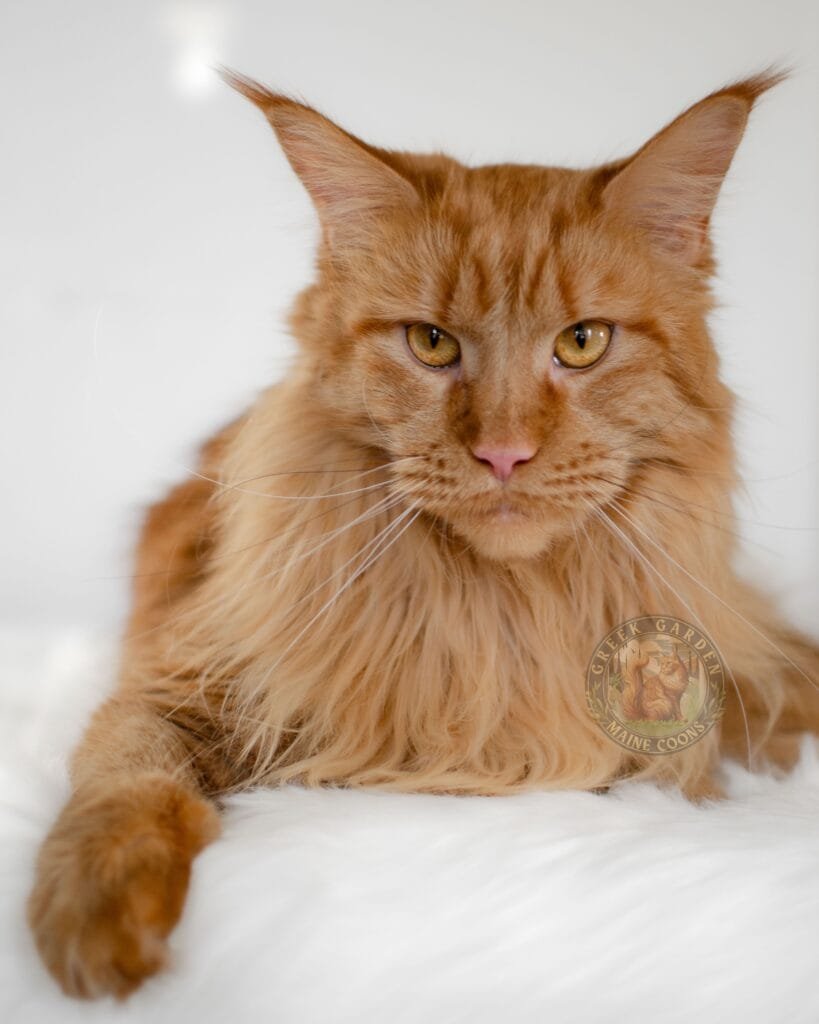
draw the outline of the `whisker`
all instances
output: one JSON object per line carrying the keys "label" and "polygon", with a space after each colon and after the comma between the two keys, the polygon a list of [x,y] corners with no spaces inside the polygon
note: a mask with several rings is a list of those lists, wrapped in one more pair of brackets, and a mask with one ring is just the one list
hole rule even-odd
{"label": "whisker", "polygon": [[[179,626],[211,609],[225,600],[223,595],[217,595],[205,602],[196,602],[188,608],[179,611],[169,624],[167,620],[131,636],[132,640],[141,639],[169,625]],[[370,518],[401,503],[403,495],[392,493],[381,498],[352,521],[338,528],[334,533],[338,536],[346,530],[365,522]],[[211,561],[233,554],[241,553],[266,543],[272,543],[293,532],[301,532],[305,524],[358,500],[352,498],[345,502],[308,519],[281,533],[232,552],[223,553],[213,557]],[[241,589],[262,582],[276,574],[276,569],[271,572],[259,574],[244,582]],[[172,570],[163,570],[153,574],[141,574],[145,576],[168,576]],[[237,596],[238,592],[231,596]]]}
{"label": "whisker", "polygon": [[271,675],[292,649],[314,624],[365,571],[392,546],[415,521],[420,514],[420,509],[416,512],[417,506],[410,506],[378,534],[376,540],[381,541],[406,517],[411,516],[399,532],[382,548],[371,553],[368,557],[349,577],[342,585],[319,609],[293,638],[270,666],[247,700],[252,704]]}
{"label": "whisker", "polygon": [[[597,516],[603,524],[616,532],[624,543],[632,550],[646,567],[651,570],[690,613],[701,629],[705,629],[704,625],[690,603],[685,600],[667,579],[651,562],[622,530],[621,531],[605,512],[590,502],[586,502],[588,506]],[[747,761],[749,771],[753,770],[752,766],[754,762],[753,757],[748,719],[743,699],[731,667],[723,656],[718,646],[711,640],[723,661],[730,677],[738,699],[743,720],[746,741]]]}
{"label": "whisker", "polygon": [[[244,697],[242,703],[244,707],[253,706],[260,691],[272,673],[296,643],[323,612],[332,605],[332,597],[293,639],[273,664],[267,670],[252,692]],[[383,540],[413,509],[406,510],[390,522],[349,561],[357,558],[373,544]],[[292,605],[291,609],[296,607],[304,600],[320,589],[338,573],[334,574]],[[367,566],[359,568],[337,593],[341,593]],[[225,701],[229,698],[226,691],[223,700],[223,711]],[[200,683],[200,688],[206,684],[203,679]],[[247,584],[243,584],[239,591],[241,592]],[[243,721],[246,716],[242,715]]]}
{"label": "whisker", "polygon": [[[812,460],[802,466],[783,474],[763,478],[755,477],[747,477],[723,472],[719,470],[697,467],[696,475],[709,475],[732,481],[736,479],[740,484],[755,483],[767,483],[791,478],[812,469],[816,464],[816,460]],[[685,467],[674,461],[651,456],[641,459],[642,462],[656,464],[684,473],[688,472]]]}
{"label": "whisker", "polygon": [[[295,608],[321,589],[344,570],[349,564],[355,560],[365,551],[382,538],[384,530],[369,541],[337,570],[326,579],[300,598],[292,607]],[[289,562],[286,566],[276,570],[262,579],[269,579],[314,553],[336,538],[338,534],[344,532],[358,521],[354,521],[352,524],[348,524],[331,534],[318,545]],[[403,497],[392,495],[392,504],[373,511],[381,513],[390,510],[403,502]],[[390,528],[403,518],[403,514],[391,522]],[[368,519],[373,517],[373,512],[369,509],[365,517],[359,517]]]}
{"label": "whisker", "polygon": [[[731,666],[711,637],[711,641],[718,652],[724,663],[739,702],[746,742],[747,761],[749,770],[753,770],[753,758],[749,724],[746,709],[742,695]],[[700,628],[705,630],[704,624],[690,603],[683,598],[667,579],[646,557],[644,562],[659,576],[695,619]],[[639,550],[608,516],[606,516],[612,528],[616,530],[632,547],[637,553],[642,555]],[[618,503],[614,503],[614,510],[619,512],[628,520],[630,519]],[[636,524],[632,523],[636,529]]]}
{"label": "whisker", "polygon": [[226,491],[231,491],[275,500],[294,501],[316,501],[323,500],[329,497],[338,497],[357,494],[388,486],[392,481],[386,480],[360,488],[349,490],[342,490],[332,489],[327,493],[316,495],[289,495],[273,494],[241,487],[237,485],[228,485],[195,471],[188,471],[195,477],[204,481],[218,486]]}
{"label": "whisker", "polygon": [[[229,484],[223,481],[219,485],[226,491],[234,490],[248,483],[279,476],[320,475],[327,473],[349,473],[360,466],[360,461],[348,468],[299,469],[293,470],[284,470],[261,474],[238,481],[234,484]],[[387,470],[396,465],[419,458],[418,456],[407,456],[389,460],[377,466],[355,473],[349,480],[360,478],[382,470]]]}
{"label": "whisker", "polygon": [[[806,532],[816,532],[819,528],[807,526],[796,526],[775,524],[745,519],[730,511],[725,511],[705,506],[657,488],[653,488],[646,484],[641,482],[640,487],[647,491],[662,495],[667,498],[671,498],[691,507],[733,520],[747,525],[791,531]],[[599,478],[615,486],[626,487],[618,481],[612,480],[601,476]]]}
{"label": "whisker", "polygon": [[819,691],[819,684],[815,683],[806,672],[773,641],[754,624],[680,564],[660,545],[654,540],[624,513],[622,509],[618,509],[631,523],[634,529],[641,533],[649,543],[656,548],[673,564],[698,586],[743,622],[783,658],[811,685]]}
{"label": "whisker", "polygon": [[[733,537],[742,544],[748,542],[771,554],[776,554],[774,550],[758,542],[743,536],[739,533],[727,527],[696,516],[688,510],[661,500],[637,488],[606,477],[600,474],[589,474],[595,478],[618,488],[624,493],[639,496],[652,503],[669,509],[687,517],[694,521],[725,533]],[[708,511],[716,512],[717,510],[708,509]],[[693,506],[701,508],[703,506]]]}
{"label": "whisker", "polygon": [[[291,527],[280,532],[239,548],[224,550],[214,554],[210,554],[199,560],[199,565],[204,568],[214,563],[236,555],[244,553],[262,545],[267,544],[285,537],[293,533],[302,533],[306,524],[313,522],[329,514],[356,502],[358,498],[352,497],[317,514],[299,521]],[[167,569],[149,572],[87,577],[89,581],[106,580],[131,580],[148,579],[173,573],[174,569]],[[379,502],[388,500],[383,497]]]}
{"label": "whisker", "polygon": [[[375,506],[370,507],[350,522],[342,525],[329,533],[315,546],[291,558],[286,564],[246,580],[230,596],[231,601],[238,599],[249,587],[268,582],[298,563],[311,556],[348,530],[369,520],[401,503],[404,499],[399,495],[389,494],[377,502]],[[198,614],[217,603],[221,604],[226,603],[224,597],[220,595],[211,602],[196,605],[194,609]]]}

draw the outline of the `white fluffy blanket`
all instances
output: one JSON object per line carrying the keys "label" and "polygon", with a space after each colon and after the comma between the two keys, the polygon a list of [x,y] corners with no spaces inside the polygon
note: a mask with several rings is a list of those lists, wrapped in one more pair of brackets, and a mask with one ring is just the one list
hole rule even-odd
{"label": "white fluffy blanket", "polygon": [[245,794],[230,801],[223,837],[197,861],[187,908],[173,940],[174,966],[124,1003],[79,1004],[64,998],[40,966],[24,924],[23,908],[37,845],[66,792],[65,759],[90,710],[108,686],[112,647],[79,634],[0,635],[0,1020],[5,1024],[116,1021],[157,1024],[269,1022],[278,1024],[500,1022],[807,1022],[819,1022],[819,753],[807,741],[800,767],[786,780],[750,776],[728,765],[732,801],[701,809],[651,787],[626,785],[606,796],[570,792],[505,798],[456,798],[292,789]]}

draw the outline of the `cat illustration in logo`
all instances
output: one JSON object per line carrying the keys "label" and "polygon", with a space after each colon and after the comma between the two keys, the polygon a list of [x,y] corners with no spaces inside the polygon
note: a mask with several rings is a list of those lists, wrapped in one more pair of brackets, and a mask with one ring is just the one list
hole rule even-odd
{"label": "cat illustration in logo", "polygon": [[660,653],[659,672],[646,671],[652,663],[652,654],[640,647],[637,655],[628,660],[624,672],[625,683],[621,703],[624,716],[633,721],[683,721],[684,717],[681,708],[681,700],[688,686],[689,681],[687,668],[678,655],[671,656]]}

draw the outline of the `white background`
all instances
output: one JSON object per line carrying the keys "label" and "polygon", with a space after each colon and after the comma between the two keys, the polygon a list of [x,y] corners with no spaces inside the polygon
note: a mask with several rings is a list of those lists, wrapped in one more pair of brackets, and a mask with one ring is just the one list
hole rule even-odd
{"label": "white background", "polygon": [[309,279],[314,226],[311,209],[258,112],[212,78],[208,65],[220,61],[304,98],[375,144],[398,148],[445,149],[468,162],[524,161],[580,166],[625,155],[690,103],[728,81],[780,60],[795,65],[795,76],[761,101],[727,181],[714,224],[720,268],[713,325],[726,377],[741,397],[738,440],[749,491],[740,508],[749,559],[797,620],[815,631],[819,620],[819,323],[816,286],[819,279],[819,6],[812,0],[729,0],[505,2],[294,2],[172,3],[1,0],[0,41],[0,619],[115,625],[126,607],[130,550],[143,507],[192,464],[195,443],[235,413],[285,366],[290,345],[281,323],[292,296]]}

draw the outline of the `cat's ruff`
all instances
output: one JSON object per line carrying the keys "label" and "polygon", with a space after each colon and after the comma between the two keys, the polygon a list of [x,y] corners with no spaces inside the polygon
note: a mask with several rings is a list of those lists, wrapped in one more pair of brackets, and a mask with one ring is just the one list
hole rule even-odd
{"label": "cat's ruff", "polygon": [[648,785],[627,784],[608,796],[571,792],[492,798],[459,798],[289,788],[244,794],[228,800],[224,836],[198,859],[188,905],[172,940],[173,968],[151,980],[122,1007],[68,1001],[46,976],[26,929],[21,906],[38,842],[65,794],[65,764],[87,714],[103,695],[111,661],[98,662],[102,646],[78,635],[6,635],[0,641],[0,786],[0,909],[0,1019],[6,1024],[61,1024],[121,1020],[134,1024],[218,1024],[251,1021],[393,1024],[589,1023],[628,1020],[676,1024],[711,1021],[812,1024],[819,1018],[817,914],[819,907],[819,758],[808,755],[796,773],[781,783],[733,770],[730,801],[703,809]]}

